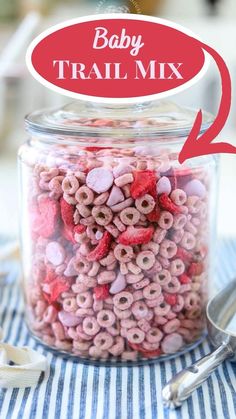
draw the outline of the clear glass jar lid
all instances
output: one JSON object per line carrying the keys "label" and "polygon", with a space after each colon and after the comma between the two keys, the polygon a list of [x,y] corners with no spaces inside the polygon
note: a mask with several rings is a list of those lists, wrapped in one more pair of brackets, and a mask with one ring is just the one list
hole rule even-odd
{"label": "clear glass jar lid", "polygon": [[[189,108],[181,107],[169,101],[155,101],[131,105],[123,104],[125,105],[104,104],[82,101],[75,101],[59,109],[52,109],[34,112],[28,115],[25,120],[27,129],[32,132],[36,132],[74,136],[124,136],[129,135],[142,137],[153,135],[157,136],[180,137],[187,136],[191,129],[197,113],[197,111]],[[211,124],[214,118],[211,114],[203,111],[203,123],[200,132],[204,132]]]}

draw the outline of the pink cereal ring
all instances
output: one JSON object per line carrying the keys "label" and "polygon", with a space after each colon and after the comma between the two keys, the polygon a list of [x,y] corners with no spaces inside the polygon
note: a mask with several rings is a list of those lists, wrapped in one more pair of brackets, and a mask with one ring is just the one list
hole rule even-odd
{"label": "pink cereal ring", "polygon": [[133,249],[131,246],[121,245],[123,244],[118,244],[114,249],[114,254],[115,258],[121,262],[127,263],[128,262],[133,258]]}
{"label": "pink cereal ring", "polygon": [[138,223],[140,219],[140,214],[138,210],[133,207],[128,207],[124,209],[123,209],[120,214],[120,218],[123,224],[128,225],[134,225]]}
{"label": "pink cereal ring", "polygon": [[189,292],[185,297],[184,308],[185,306],[186,310],[190,310],[198,308],[201,306],[201,301],[200,297],[197,293],[193,292]]}
{"label": "pink cereal ring", "polygon": [[79,184],[78,180],[75,176],[71,175],[67,175],[64,179],[62,183],[62,188],[63,192],[69,195],[74,195],[78,188],[79,188]]}
{"label": "pink cereal ring", "polygon": [[162,211],[160,217],[158,221],[158,225],[163,229],[165,230],[169,230],[172,227],[174,218],[173,219],[173,215],[169,212],[167,211]]}
{"label": "pink cereal ring", "polygon": [[155,307],[154,308],[154,312],[156,315],[157,316],[165,316],[170,312],[171,306],[164,301],[162,302],[161,302]]}
{"label": "pink cereal ring", "polygon": [[124,350],[125,345],[124,338],[120,337],[122,336],[117,336],[115,339],[115,344],[111,347],[109,349],[109,353],[116,357],[122,354]]}
{"label": "pink cereal ring", "polygon": [[62,182],[64,178],[63,176],[55,176],[57,177],[52,178],[49,183],[49,187],[51,191],[57,194],[61,195],[62,193]]}
{"label": "pink cereal ring", "polygon": [[137,301],[132,304],[132,308],[131,309],[132,313],[137,320],[142,320],[140,319],[146,318],[146,317],[148,313],[148,308],[144,301]]}
{"label": "pink cereal ring", "polygon": [[92,204],[92,203],[94,199],[94,193],[91,189],[84,185],[77,190],[75,194],[75,198],[78,202],[80,204],[88,205]]}
{"label": "pink cereal ring", "polygon": [[183,274],[185,270],[185,265],[183,261],[180,259],[178,258],[171,261],[170,266],[170,271],[171,275],[175,276],[179,276]]}
{"label": "pink cereal ring", "polygon": [[170,197],[173,202],[177,205],[184,205],[187,199],[187,196],[184,190],[180,189],[174,189],[176,190],[172,191]]}
{"label": "pink cereal ring", "polygon": [[162,257],[169,259],[173,258],[177,252],[177,247],[176,243],[170,240],[166,239],[164,239],[160,245],[160,250],[159,252]]}
{"label": "pink cereal ring", "polygon": [[119,327],[116,323],[115,325],[107,328],[107,332],[111,334],[111,335],[115,337],[115,336],[119,336],[120,332],[120,325]]}
{"label": "pink cereal ring", "polygon": [[147,194],[146,194],[141,197],[136,199],[135,201],[135,205],[138,211],[142,214],[148,214],[154,210],[156,203],[154,199],[151,195]]}
{"label": "pink cereal ring", "polygon": [[67,312],[75,312],[77,310],[78,306],[76,300],[77,299],[73,297],[71,298],[65,298],[63,301],[63,310]]}
{"label": "pink cereal ring", "polygon": [[91,170],[90,170],[86,178],[86,183],[88,187],[97,193],[103,193],[109,190],[113,183],[113,176],[112,172],[108,169],[104,168],[95,168]]}
{"label": "pink cereal ring", "polygon": [[138,344],[143,342],[145,338],[145,333],[140,329],[136,327],[134,328],[132,328],[127,331],[127,337],[128,341],[132,343],[136,343]]}
{"label": "pink cereal ring", "polygon": [[143,270],[147,270],[151,269],[154,265],[155,261],[155,256],[153,252],[152,251],[144,250],[146,251],[142,251],[137,255],[136,260],[137,265]]}
{"label": "pink cereal ring", "polygon": [[156,328],[157,327],[152,327],[151,329],[147,331],[146,336],[146,340],[150,343],[156,343],[160,342],[163,337],[163,334],[160,329]]}
{"label": "pink cereal ring", "polygon": [[176,318],[174,319],[173,319],[169,321],[164,325],[163,324],[163,329],[164,333],[169,334],[173,333],[180,327],[181,321]]}
{"label": "pink cereal ring", "polygon": [[[74,267],[77,273],[87,273],[90,271],[91,267],[91,262],[87,261],[86,257],[81,255],[82,254],[77,254],[74,261]],[[83,248],[80,247],[80,251],[83,251]],[[87,249],[85,251],[87,254]]]}
{"label": "pink cereal ring", "polygon": [[153,281],[161,285],[162,287],[168,284],[171,280],[171,275],[169,271],[165,269],[162,269],[160,272],[156,273],[153,279]]}
{"label": "pink cereal ring", "polygon": [[106,206],[94,206],[92,210],[92,215],[98,225],[105,226],[109,224],[112,220],[113,216],[112,212],[110,208]]}
{"label": "pink cereal ring", "polygon": [[149,331],[151,328],[151,326],[149,322],[144,318],[145,319],[140,319],[137,324],[139,328],[145,332],[145,333]]}
{"label": "pink cereal ring", "polygon": [[84,308],[88,308],[92,307],[93,301],[92,295],[88,290],[87,292],[81,293],[77,295],[76,299],[78,307]]}
{"label": "pink cereal ring", "polygon": [[94,345],[100,349],[101,351],[107,350],[113,345],[114,339],[109,333],[105,332],[99,332],[95,337],[93,343],[94,341]]}
{"label": "pink cereal ring", "polygon": [[124,291],[117,294],[113,297],[113,302],[116,308],[117,308],[120,310],[125,310],[129,308],[132,305],[133,301],[133,297],[131,293],[129,292]]}
{"label": "pink cereal ring", "polygon": [[178,230],[182,229],[185,225],[187,221],[187,219],[186,215],[182,214],[177,214],[174,216],[174,220],[173,225],[174,229]]}
{"label": "pink cereal ring", "polygon": [[143,294],[144,298],[150,300],[155,299],[160,296],[161,292],[161,286],[157,283],[151,283],[151,284],[144,288],[143,290]]}
{"label": "pink cereal ring", "polygon": [[181,243],[181,246],[188,250],[190,250],[194,248],[196,244],[196,240],[194,236],[194,235],[186,231],[183,236],[180,243]]}
{"label": "pink cereal ring", "polygon": [[175,294],[179,292],[181,285],[179,281],[176,277],[172,277],[170,281],[165,285],[163,285],[163,290],[168,293],[173,294]]}
{"label": "pink cereal ring", "polygon": [[116,318],[114,314],[111,310],[101,310],[97,315],[97,321],[100,326],[104,328],[111,327],[115,322]]}
{"label": "pink cereal ring", "polygon": [[81,324],[79,324],[76,328],[77,340],[81,339],[87,341],[91,341],[93,339],[93,335],[89,335],[86,333],[85,333],[83,329],[83,325]]}
{"label": "pink cereal ring", "polygon": [[90,317],[85,317],[82,324],[83,330],[87,335],[92,336],[96,335],[99,331],[100,330],[100,326],[98,322],[95,317],[88,316]]}
{"label": "pink cereal ring", "polygon": [[123,320],[121,319],[126,319],[130,317],[131,315],[131,310],[127,309],[125,310],[121,310],[117,308],[114,306],[113,310],[117,317],[117,318]]}

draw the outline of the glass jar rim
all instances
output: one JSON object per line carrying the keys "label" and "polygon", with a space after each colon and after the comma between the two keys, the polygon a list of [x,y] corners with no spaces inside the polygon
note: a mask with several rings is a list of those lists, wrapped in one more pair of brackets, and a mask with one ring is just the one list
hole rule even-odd
{"label": "glass jar rim", "polygon": [[[187,137],[191,130],[198,111],[194,109],[186,107],[181,107],[169,101],[160,101],[144,102],[133,105],[122,104],[116,105],[110,103],[104,104],[94,102],[76,101],[59,108],[52,108],[36,111],[29,114],[25,117],[25,121],[26,129],[32,133],[58,135],[65,137],[108,137],[119,138],[139,137],[140,139],[146,137],[162,137],[174,138]],[[214,115],[204,111],[201,129],[201,133],[207,130],[214,120]]]}

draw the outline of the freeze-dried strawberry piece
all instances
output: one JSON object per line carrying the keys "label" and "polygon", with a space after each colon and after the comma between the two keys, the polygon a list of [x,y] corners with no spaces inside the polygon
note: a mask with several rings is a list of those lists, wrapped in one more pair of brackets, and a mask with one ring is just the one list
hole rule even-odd
{"label": "freeze-dried strawberry piece", "polygon": [[108,147],[86,147],[84,148],[86,151],[95,152],[106,149],[111,149]]}
{"label": "freeze-dried strawberry piece", "polygon": [[155,180],[155,184],[153,188],[148,191],[149,195],[151,195],[155,201],[156,201],[158,197],[157,193],[156,182]]}
{"label": "freeze-dried strawberry piece", "polygon": [[101,259],[106,256],[109,251],[110,246],[111,242],[111,234],[106,231],[103,235],[95,249],[90,252],[87,256],[87,260],[90,261],[97,261]]}
{"label": "freeze-dried strawberry piece", "polygon": [[159,356],[162,354],[162,350],[160,348],[153,350],[147,350],[143,348],[140,344],[136,344],[134,343],[128,342],[129,346],[134,350],[140,352],[144,357],[149,358],[150,358],[154,357]]}
{"label": "freeze-dried strawberry piece", "polygon": [[53,302],[57,301],[57,300],[61,294],[62,293],[68,291],[70,287],[70,283],[65,279],[61,277],[56,277],[54,280],[48,283],[44,283],[42,286],[43,293],[45,298],[48,302],[50,304]]}
{"label": "freeze-dried strawberry piece", "polygon": [[179,280],[181,284],[186,284],[191,283],[191,280],[187,274],[183,274],[179,276]]}
{"label": "freeze-dried strawberry piece", "polygon": [[193,262],[189,267],[187,272],[189,276],[197,276],[202,274],[204,269],[203,263],[199,262]]}
{"label": "freeze-dried strawberry piece", "polygon": [[140,171],[135,171],[133,172],[134,180],[130,188],[130,192],[133,199],[136,199],[151,191],[153,192],[156,185],[156,179],[155,172],[148,170],[144,170]]}
{"label": "freeze-dried strawberry piece", "polygon": [[60,203],[61,212],[61,216],[65,226],[70,228],[74,228],[75,227],[73,215],[74,215],[74,206],[69,204],[64,198],[61,198]]}
{"label": "freeze-dried strawberry piece", "polygon": [[129,226],[118,238],[118,242],[121,244],[126,245],[130,245],[147,244],[151,239],[154,233],[154,229],[153,226],[152,226],[145,228],[136,228],[133,226]]}
{"label": "freeze-dried strawberry piece", "polygon": [[172,214],[176,214],[181,213],[181,208],[175,204],[174,203],[169,197],[167,194],[164,193],[159,196],[159,203],[162,209],[163,209],[172,213]]}
{"label": "freeze-dried strawberry piece", "polygon": [[158,349],[150,351],[146,350],[139,351],[143,354],[143,356],[146,358],[152,358],[160,356],[162,353],[162,351],[159,347]]}
{"label": "freeze-dried strawberry piece", "polygon": [[86,226],[78,224],[78,226],[77,224],[74,228],[74,234],[81,234],[85,232],[86,230]]}
{"label": "freeze-dried strawberry piece", "polygon": [[52,236],[55,232],[57,224],[58,212],[59,212],[58,205],[56,201],[47,197],[40,199],[39,204],[31,208],[32,214],[31,212],[31,217],[32,227],[33,233],[36,233],[44,238],[48,238]]}
{"label": "freeze-dried strawberry piece", "polygon": [[109,286],[108,284],[104,284],[96,287],[94,289],[95,298],[98,300],[104,300],[108,298],[109,296]]}
{"label": "freeze-dried strawberry piece", "polygon": [[153,222],[158,222],[161,214],[161,212],[160,208],[157,203],[156,205],[152,212],[146,215],[146,216],[148,220],[148,221]]}
{"label": "freeze-dried strawberry piece", "polygon": [[49,283],[53,282],[56,278],[56,276],[55,272],[51,269],[47,269],[46,274],[46,275],[43,282],[45,283]]}
{"label": "freeze-dried strawberry piece", "polygon": [[188,263],[190,263],[192,261],[193,255],[188,251],[181,247],[178,247],[177,252],[175,256],[175,258],[180,258],[183,262]]}
{"label": "freeze-dried strawberry piece", "polygon": [[166,303],[172,306],[176,304],[177,304],[177,295],[175,294],[163,293],[164,297]]}

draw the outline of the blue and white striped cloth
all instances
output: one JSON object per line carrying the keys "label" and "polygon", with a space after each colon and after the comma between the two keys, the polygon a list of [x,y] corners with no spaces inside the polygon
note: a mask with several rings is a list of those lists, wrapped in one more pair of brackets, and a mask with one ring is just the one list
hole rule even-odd
{"label": "blue and white striped cloth", "polygon": [[[207,341],[191,352],[168,362],[161,362],[154,365],[140,367],[116,368],[87,366],[55,356],[51,353],[46,351],[30,337],[23,319],[23,304],[17,280],[11,284],[0,287],[0,322],[5,332],[5,340],[15,345],[28,345],[46,355],[50,366],[48,373],[34,389],[0,389],[0,419],[67,419],[173,419],[219,419],[231,419],[236,418],[236,364],[226,363],[219,367],[211,376],[180,409],[173,411],[163,407],[161,397],[161,391],[163,386],[175,373],[210,351],[210,347]],[[215,285],[221,288],[236,274],[236,240],[221,241],[218,251],[218,275],[215,279]],[[13,264],[9,280],[16,276],[16,271]]]}

